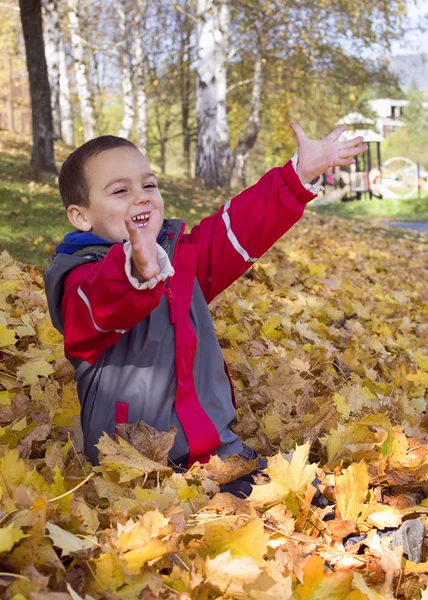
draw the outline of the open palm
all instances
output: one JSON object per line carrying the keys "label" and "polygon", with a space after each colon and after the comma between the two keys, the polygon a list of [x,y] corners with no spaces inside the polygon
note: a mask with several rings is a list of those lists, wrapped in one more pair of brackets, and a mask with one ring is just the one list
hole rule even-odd
{"label": "open palm", "polygon": [[369,147],[365,144],[362,144],[364,138],[359,136],[344,142],[336,142],[346,128],[346,125],[339,126],[322,140],[312,140],[308,138],[301,127],[294,123],[290,125],[296,138],[298,146],[298,158],[297,173],[304,183],[311,182],[331,167],[338,166],[348,166],[355,163],[354,157],[366,151]]}

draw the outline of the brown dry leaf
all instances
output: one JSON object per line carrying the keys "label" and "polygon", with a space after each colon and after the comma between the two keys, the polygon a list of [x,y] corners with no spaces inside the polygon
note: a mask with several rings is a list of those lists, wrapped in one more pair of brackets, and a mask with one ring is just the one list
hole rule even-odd
{"label": "brown dry leaf", "polygon": [[122,483],[131,481],[143,475],[155,472],[172,474],[172,469],[161,464],[155,462],[144,456],[126,441],[119,437],[117,442],[113,441],[105,432],[96,445],[99,449],[101,453],[100,463],[107,468],[117,472],[120,477],[119,482]]}
{"label": "brown dry leaf", "polygon": [[19,456],[22,458],[29,458],[31,453],[32,447],[33,442],[38,441],[46,441],[53,427],[49,424],[42,424],[31,431],[24,439],[19,442],[18,446]]}
{"label": "brown dry leaf", "polygon": [[212,478],[221,485],[228,483],[255,471],[259,466],[258,459],[247,460],[237,455],[227,457],[224,461],[218,455],[212,455],[208,463],[203,464],[200,468],[201,475]]}
{"label": "brown dry leaf", "polygon": [[256,514],[253,505],[248,501],[226,492],[227,493],[219,493],[214,496],[203,509],[203,512],[214,512],[218,514],[229,515],[239,514],[243,515],[256,516]]}
{"label": "brown dry leaf", "polygon": [[178,430],[172,425],[169,432],[162,432],[140,420],[132,424],[126,423],[117,425],[117,430],[119,435],[135,448],[143,455],[160,464],[167,465],[168,456],[173,444]]}

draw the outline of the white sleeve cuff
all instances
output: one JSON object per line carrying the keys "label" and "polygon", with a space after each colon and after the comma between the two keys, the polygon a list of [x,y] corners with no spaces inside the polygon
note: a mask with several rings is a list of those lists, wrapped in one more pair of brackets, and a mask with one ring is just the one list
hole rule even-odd
{"label": "white sleeve cuff", "polygon": [[132,275],[132,248],[129,241],[124,243],[125,263],[125,271],[129,281],[134,288],[138,290],[153,289],[160,281],[164,281],[169,277],[173,276],[175,272],[172,266],[165,250],[157,243],[157,258],[160,269],[159,274],[146,281],[141,281]]}
{"label": "white sleeve cuff", "polygon": [[[320,184],[321,179],[320,175],[317,180],[314,184],[310,183],[305,183],[305,185],[302,181],[302,185],[309,191],[314,194],[318,194],[320,191],[324,191],[324,187]],[[292,165],[297,175],[297,172],[298,154],[296,152],[291,159],[292,163]]]}

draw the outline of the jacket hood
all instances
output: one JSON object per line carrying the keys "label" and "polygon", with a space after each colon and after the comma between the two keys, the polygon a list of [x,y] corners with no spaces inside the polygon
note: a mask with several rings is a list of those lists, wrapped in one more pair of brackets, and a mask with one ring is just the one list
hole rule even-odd
{"label": "jacket hood", "polygon": [[[97,236],[89,232],[74,231],[65,235],[64,240],[57,246],[55,255],[62,254],[71,255],[89,246],[106,246],[110,247],[118,243],[124,243],[122,242],[111,242]],[[161,245],[167,233],[166,229],[162,228],[157,238],[157,243]]]}

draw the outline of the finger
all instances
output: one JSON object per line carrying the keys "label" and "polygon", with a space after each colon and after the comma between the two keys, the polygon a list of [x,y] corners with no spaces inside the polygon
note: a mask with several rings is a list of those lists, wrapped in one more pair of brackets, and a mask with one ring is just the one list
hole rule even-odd
{"label": "finger", "polygon": [[129,235],[130,242],[133,247],[139,242],[139,236],[138,229],[134,222],[132,221],[130,217],[125,217],[125,225],[128,231]]}
{"label": "finger", "polygon": [[347,159],[344,159],[338,158],[335,162],[334,166],[348,166],[352,165],[356,163],[355,159],[351,158]]}
{"label": "finger", "polygon": [[346,158],[358,155],[368,150],[368,146],[366,145],[362,145],[357,147],[340,150],[339,149],[338,156],[340,158]]}
{"label": "finger", "polygon": [[344,124],[339,126],[335,129],[328,135],[327,135],[325,139],[329,141],[336,141],[347,128],[348,127]]}
{"label": "finger", "polygon": [[300,144],[303,140],[307,139],[307,137],[303,130],[301,126],[296,123],[291,123],[290,126],[295,136],[297,143]]}
{"label": "finger", "polygon": [[342,148],[349,148],[362,143],[363,141],[364,143],[364,139],[362,136],[358,136],[358,137],[352,139],[344,142],[340,142],[339,145]]}

